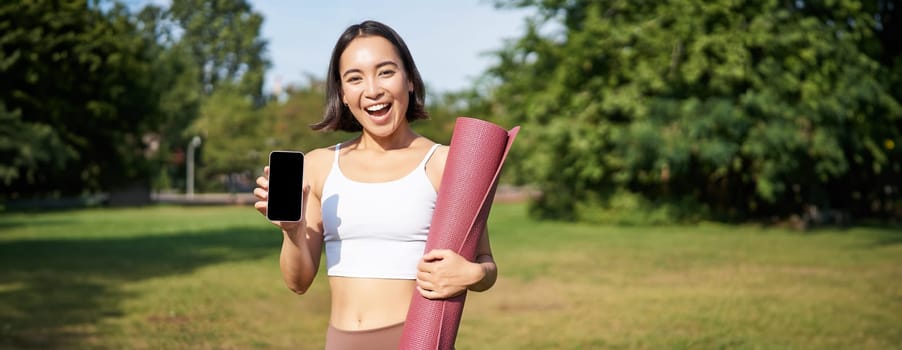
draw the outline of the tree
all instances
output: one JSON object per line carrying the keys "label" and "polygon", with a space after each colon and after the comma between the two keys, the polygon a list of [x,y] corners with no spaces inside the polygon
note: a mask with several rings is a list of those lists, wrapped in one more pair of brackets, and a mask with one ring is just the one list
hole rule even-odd
{"label": "tree", "polygon": [[[219,127],[214,122],[225,117],[227,122],[242,124],[245,117],[256,118],[259,113],[258,109],[265,103],[262,90],[263,76],[268,64],[265,54],[266,41],[259,37],[263,18],[245,0],[211,1],[175,0],[166,9],[152,4],[144,7],[137,16],[144,35],[159,44],[157,52],[158,83],[167,87],[159,101],[164,118],[159,130],[154,136],[160,146],[154,157],[160,168],[155,187],[165,189],[181,185],[180,179],[184,178],[184,158],[186,144],[198,133],[211,138],[212,144],[205,143],[204,149],[211,150],[202,155],[214,157],[208,160],[199,157],[199,163],[210,164],[210,168],[199,168],[199,175],[212,178],[224,176],[231,173],[216,173],[246,167],[248,150],[239,150],[232,147],[243,143],[227,143],[224,150],[214,149],[220,140],[236,137],[242,140],[252,140],[260,135],[252,132],[244,137],[235,134],[240,131]],[[200,189],[213,189],[204,187],[220,181],[203,181]],[[241,155],[234,164],[229,164],[229,156]],[[223,104],[239,108],[232,111],[222,108]],[[243,101],[252,101],[248,110]]]}
{"label": "tree", "polygon": [[7,110],[4,104],[0,100],[0,152],[3,156],[4,161],[0,166],[0,184],[5,187],[20,183],[39,183],[44,179],[46,171],[60,171],[64,169],[66,160],[77,156],[63,144],[58,133],[49,125],[23,121],[20,110],[12,111]]}
{"label": "tree", "polygon": [[[305,84],[287,86],[285,90],[285,98],[283,102],[273,101],[263,109],[262,119],[266,121],[265,142],[266,149],[277,149],[298,150],[306,152],[316,148],[327,147],[346,140],[354,136],[344,132],[320,132],[312,130],[309,126],[322,120],[325,109],[325,82],[310,75]],[[265,164],[266,159],[264,157],[255,169],[260,169],[259,164]]]}
{"label": "tree", "polygon": [[2,192],[6,198],[42,195],[74,195],[126,186],[145,181],[151,168],[145,157],[146,145],[143,136],[159,124],[160,116],[157,102],[161,93],[160,86],[154,84],[152,48],[156,44],[141,36],[131,16],[123,6],[115,4],[106,11],[82,1],[67,2],[45,1],[12,2],[0,5],[0,65],[0,115],[4,120],[0,153],[4,158]]}
{"label": "tree", "polygon": [[262,87],[265,71],[268,67],[269,63],[265,56],[267,42],[260,36],[263,16],[253,11],[252,7],[244,0],[174,0],[168,10],[166,17],[179,26],[177,30],[181,33],[179,41],[188,48],[197,66],[198,80],[206,94],[212,94],[217,87],[224,83],[235,85],[241,93],[253,97],[256,104],[262,104]]}
{"label": "tree", "polygon": [[159,191],[184,186],[181,180],[185,175],[184,153],[186,145],[194,135],[186,131],[198,116],[203,95],[199,75],[199,69],[187,44],[181,42],[175,33],[179,32],[178,25],[169,19],[166,9],[152,4],[144,7],[136,15],[137,22],[144,39],[158,44],[151,47],[154,59],[154,82],[162,91],[158,102],[161,115],[161,119],[158,129],[148,136],[155,145],[155,151],[150,156],[157,170],[153,178],[153,187]]}
{"label": "tree", "polygon": [[203,140],[202,153],[202,166],[198,171],[209,180],[218,176],[246,172],[258,167],[266,162],[261,162],[264,151],[263,144],[265,139],[264,130],[265,122],[249,97],[237,92],[237,88],[223,85],[206,100],[202,106],[199,116],[190,127],[189,132],[200,135]]}
{"label": "tree", "polygon": [[538,8],[523,37],[499,52],[500,63],[488,72],[502,82],[493,93],[504,112],[524,123],[522,146],[530,148],[524,169],[544,193],[532,211],[544,217],[610,220],[605,212],[648,210],[668,218],[705,215],[732,219],[791,215],[811,208],[848,210],[864,216],[885,213],[899,200],[902,154],[894,145],[902,138],[902,111],[899,94],[890,92],[899,84],[899,59],[888,60],[881,30],[898,27],[898,18],[891,26],[878,24],[876,13],[887,10],[888,1],[878,2],[884,8],[872,8],[853,0],[834,1],[830,6],[804,1],[558,1],[523,1],[500,2],[501,6],[529,6]]}
{"label": "tree", "polygon": [[251,98],[241,93],[239,87],[224,84],[205,100],[198,117],[187,130],[187,134],[200,135],[204,140],[199,176],[203,179],[201,188],[205,190],[235,189],[227,185],[237,179],[252,184],[253,178],[262,172],[262,167],[267,164],[269,152],[273,150],[297,150],[305,152],[320,147],[327,147],[350,138],[349,134],[341,132],[315,132],[308,126],[319,121],[324,110],[324,84],[312,77],[306,86],[287,86],[284,100],[271,99],[263,107],[257,107]]}
{"label": "tree", "polygon": [[[450,144],[455,123],[458,117],[472,117],[492,122],[502,127],[511,128],[519,122],[505,113],[498,102],[491,96],[491,84],[484,77],[474,82],[472,86],[460,90],[427,95],[427,110],[430,116],[430,120],[420,121],[413,124],[414,129],[419,133],[435,141],[446,145]],[[523,163],[523,154],[530,151],[519,146],[511,149],[505,164],[505,170],[500,181],[505,184],[523,185],[526,181],[521,170]]]}
{"label": "tree", "polygon": [[202,107],[205,98],[224,85],[224,94],[250,100],[255,110],[263,103],[262,80],[268,62],[264,56],[266,44],[259,36],[262,19],[245,1],[205,1],[175,0],[169,9],[148,4],[135,15],[117,1],[81,1],[71,2],[35,1],[0,4],[0,72],[0,117],[5,123],[0,128],[0,154],[5,159],[0,169],[0,183],[5,198],[51,195],[69,196],[135,186],[146,187],[153,176],[168,178],[182,170],[176,156],[193,135],[186,132],[204,107],[209,111],[213,106]]}

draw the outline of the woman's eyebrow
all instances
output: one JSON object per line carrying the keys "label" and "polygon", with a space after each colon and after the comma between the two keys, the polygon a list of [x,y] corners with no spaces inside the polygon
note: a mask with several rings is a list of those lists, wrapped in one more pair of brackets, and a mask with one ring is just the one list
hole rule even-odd
{"label": "woman's eyebrow", "polygon": [[[388,65],[396,67],[400,67],[397,63],[391,60],[388,60],[381,62],[376,65],[375,68],[378,69]],[[351,68],[342,73],[342,77],[344,77],[349,74],[354,73],[362,73],[362,70],[361,70],[357,68]]]}
{"label": "woman's eyebrow", "polygon": [[388,61],[384,61],[376,65],[376,67],[377,69],[383,67],[387,65],[396,66],[394,67],[399,67],[399,65],[393,61],[391,60],[386,60]]}
{"label": "woman's eyebrow", "polygon": [[363,72],[359,69],[353,68],[345,71],[342,75],[343,78],[349,74],[354,73],[359,73]]}

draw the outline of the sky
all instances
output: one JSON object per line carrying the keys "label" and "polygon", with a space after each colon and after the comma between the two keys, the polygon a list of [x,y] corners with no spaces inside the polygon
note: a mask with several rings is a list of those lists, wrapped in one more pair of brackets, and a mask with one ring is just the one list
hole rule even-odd
{"label": "sky", "polygon": [[[461,90],[472,85],[473,81],[495,61],[489,52],[502,49],[504,41],[520,37],[525,30],[525,19],[532,11],[520,9],[496,9],[491,0],[385,0],[381,1],[351,0],[318,1],[310,0],[248,0],[254,9],[265,17],[261,35],[268,41],[268,56],[272,64],[266,75],[264,86],[267,92],[272,92],[274,83],[278,80],[282,86],[307,83],[309,75],[324,79],[332,48],[339,36],[348,26],[370,19],[379,21],[388,25],[401,35],[411,52],[423,79],[431,92],[445,92]],[[136,10],[149,3],[167,7],[171,0],[121,0]]]}
{"label": "sky", "polygon": [[272,92],[272,84],[278,79],[283,84],[301,84],[307,81],[308,73],[320,79],[325,76],[332,48],[341,33],[347,26],[371,19],[386,23],[402,36],[409,48],[428,88],[435,92],[455,91],[471,86],[473,81],[496,60],[487,53],[502,48],[505,39],[519,38],[525,29],[524,20],[528,13],[524,10],[496,9],[491,2],[484,0],[432,1],[395,0],[381,1],[348,0],[344,1],[251,0],[252,6],[265,17],[262,34],[268,41],[268,54],[273,66],[267,72],[265,89]]}

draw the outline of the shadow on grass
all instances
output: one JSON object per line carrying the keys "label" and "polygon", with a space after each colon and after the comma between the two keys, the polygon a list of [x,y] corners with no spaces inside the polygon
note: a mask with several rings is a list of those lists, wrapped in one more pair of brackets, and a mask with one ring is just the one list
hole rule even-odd
{"label": "shadow on grass", "polygon": [[902,244],[902,229],[892,234],[887,234],[881,237],[876,240],[874,245],[879,246],[888,246]]}
{"label": "shadow on grass", "polygon": [[877,222],[879,223],[869,222],[858,226],[863,227],[882,233],[875,240],[873,246],[889,246],[902,244],[902,223],[895,221],[891,221],[889,222]]}
{"label": "shadow on grass", "polygon": [[67,225],[73,221],[66,219],[48,219],[44,218],[40,220],[30,220],[27,218],[12,218],[4,217],[2,222],[0,220],[0,233],[1,235],[3,230],[12,229],[19,227],[29,226],[29,227],[52,226]]}
{"label": "shadow on grass", "polygon": [[264,228],[231,228],[214,231],[200,231],[177,235],[158,235],[116,239],[78,240],[23,240],[0,243],[0,348],[39,349],[77,347],[84,338],[93,336],[87,326],[104,318],[122,314],[121,303],[130,296],[121,291],[121,283],[163,276],[188,273],[203,266],[220,263],[259,258],[279,250],[278,236]]}
{"label": "shadow on grass", "polygon": [[820,226],[801,232],[807,235],[825,233],[829,233],[855,231],[857,232],[864,231],[870,240],[865,246],[872,247],[884,247],[902,244],[902,225],[892,222],[866,222],[851,226]]}

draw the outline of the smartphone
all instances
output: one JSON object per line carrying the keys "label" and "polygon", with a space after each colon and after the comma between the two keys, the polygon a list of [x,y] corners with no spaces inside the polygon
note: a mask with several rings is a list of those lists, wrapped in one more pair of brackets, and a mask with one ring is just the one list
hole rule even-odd
{"label": "smartphone", "polygon": [[269,156],[269,187],[267,203],[267,218],[272,221],[302,221],[302,197],[304,153],[294,151],[272,151]]}

